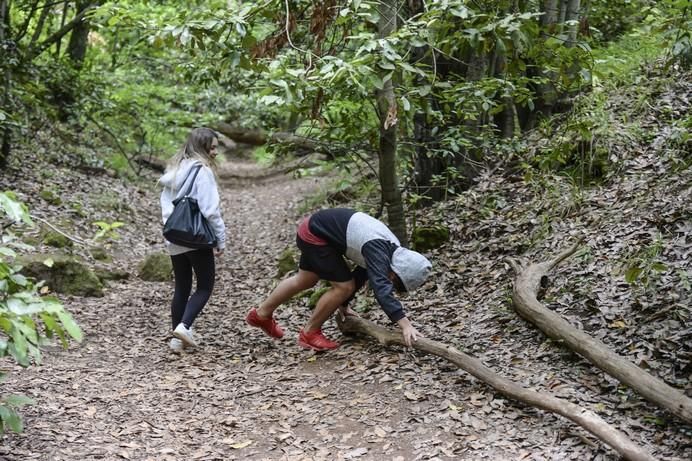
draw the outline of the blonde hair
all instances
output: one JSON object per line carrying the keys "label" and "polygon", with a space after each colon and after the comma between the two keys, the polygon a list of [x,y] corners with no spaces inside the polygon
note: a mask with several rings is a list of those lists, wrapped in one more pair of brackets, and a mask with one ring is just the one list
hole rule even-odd
{"label": "blonde hair", "polygon": [[188,159],[192,159],[199,160],[202,164],[211,168],[216,176],[217,165],[216,161],[211,157],[211,153],[213,141],[219,137],[214,130],[204,127],[192,129],[185,143],[178,153],[169,160],[166,171],[177,170],[183,160]]}

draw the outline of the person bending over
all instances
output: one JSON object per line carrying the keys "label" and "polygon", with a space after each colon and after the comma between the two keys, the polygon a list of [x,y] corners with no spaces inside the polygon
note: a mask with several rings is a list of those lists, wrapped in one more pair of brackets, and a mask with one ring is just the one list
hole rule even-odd
{"label": "person bending over", "polygon": [[[246,322],[250,325],[261,329],[270,336],[279,339],[285,334],[273,317],[273,313],[278,307],[298,293],[314,286],[321,280],[327,280],[331,285],[330,289],[321,296],[310,318],[299,334],[298,345],[304,348],[320,351],[335,349],[339,344],[325,337],[321,330],[323,323],[339,308],[344,316],[350,312],[346,304],[368,280],[378,302],[391,321],[397,323],[402,330],[404,342],[409,346],[423,335],[415,329],[405,314],[401,304],[393,292],[411,292],[424,283],[431,270],[431,262],[421,254],[401,246],[399,241],[384,223],[364,213],[345,208],[336,208],[319,211],[300,222],[297,231],[297,245],[301,252],[298,272],[280,283],[258,308],[251,308],[246,317]],[[344,257],[356,264],[355,270],[351,271]]]}

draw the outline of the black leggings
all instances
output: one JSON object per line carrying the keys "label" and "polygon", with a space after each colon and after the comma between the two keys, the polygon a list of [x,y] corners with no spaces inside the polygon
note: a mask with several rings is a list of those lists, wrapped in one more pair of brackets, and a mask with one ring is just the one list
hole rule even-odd
{"label": "black leggings", "polygon": [[[171,309],[171,317],[173,330],[181,322],[189,328],[205,306],[212,293],[215,280],[215,263],[212,249],[201,249],[171,256],[175,280],[175,289]],[[192,287],[193,269],[197,280],[197,290],[190,296]]]}

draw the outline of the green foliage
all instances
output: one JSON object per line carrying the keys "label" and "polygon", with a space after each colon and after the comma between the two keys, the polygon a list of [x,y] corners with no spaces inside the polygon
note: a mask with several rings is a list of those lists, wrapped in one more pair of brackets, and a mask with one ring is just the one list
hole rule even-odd
{"label": "green foliage", "polygon": [[[328,52],[314,53],[306,50],[329,46],[329,38],[321,42],[299,22],[291,32],[293,40],[283,48],[277,44],[284,4],[243,5],[227,13],[200,8],[163,29],[156,39],[160,44],[179,45],[188,50],[200,67],[211,60],[221,62],[213,69],[219,80],[235,79],[237,87],[250,91],[259,90],[260,102],[301,118],[308,116],[298,130],[301,134],[323,140],[332,152],[341,151],[369,157],[379,149],[378,109],[374,103],[374,93],[390,81],[396,82],[399,125],[404,132],[412,128],[414,116],[423,116],[427,123],[439,129],[441,141],[432,148],[429,155],[455,159],[479,144],[464,123],[475,121],[484,123],[504,110],[506,101],[511,100],[532,108],[532,86],[541,78],[527,75],[527,65],[554,67],[560,77],[559,87],[569,89],[582,87],[589,76],[572,71],[588,58],[583,47],[564,48],[562,41],[542,43],[537,25],[538,11],[507,12],[501,1],[482,9],[476,3],[455,0],[436,3],[417,16],[403,17],[396,32],[385,38],[379,38],[376,27],[380,16],[377,2],[363,1],[343,4],[334,18],[321,17],[315,2],[292,2],[289,8],[325,26],[324,37],[331,37],[332,45]],[[487,75],[479,79],[464,78],[464,63],[475,56],[486,57],[499,53],[507,60],[503,75]],[[446,61],[444,70],[437,67],[437,59]],[[251,62],[242,59],[249,54],[259,57]],[[424,54],[414,59],[412,50],[420,50]]]}
{"label": "green foliage", "polygon": [[[32,19],[28,2],[12,2],[12,32],[27,24],[25,34],[13,37],[18,51],[7,60],[12,70],[11,105],[0,108],[0,124],[14,123],[25,126],[58,117],[70,121],[69,131],[80,133],[75,142],[91,144],[88,155],[67,147],[63,149],[83,162],[108,167],[128,176],[140,171],[136,157],[169,157],[177,150],[191,127],[226,122],[245,128],[289,129],[318,141],[335,156],[357,163],[379,151],[380,115],[375,94],[391,81],[395,86],[400,168],[413,170],[417,154],[429,157],[439,165],[431,181],[444,198],[467,179],[466,164],[481,165],[495,148],[500,117],[507,108],[529,114],[542,99],[555,105],[560,95],[572,96],[607,78],[608,73],[627,74],[617,59],[604,59],[584,41],[566,44],[570,24],[558,24],[550,32],[540,28],[541,2],[447,0],[427,3],[422,11],[410,11],[411,4],[402,3],[397,30],[386,38],[379,38],[380,3],[373,0],[341,2],[334,8],[321,9],[321,3],[306,0],[250,2],[216,0],[205,2],[124,2],[101,2],[89,15],[90,41],[85,62],[78,66],[53,44],[49,52],[33,55],[31,41],[35,31],[39,43],[50,36],[52,28],[36,31],[38,11]],[[689,0],[619,0],[612,2],[590,2],[580,26],[581,36],[591,28],[593,46],[622,37],[619,60],[633,66],[632,52],[641,58],[637,43],[655,53],[649,32],[660,29],[678,63],[689,51]],[[558,145],[547,164],[586,170],[578,175],[587,181],[605,167],[602,150],[581,149],[592,140],[578,134]],[[575,134],[590,130],[586,109],[581,120],[572,123]],[[282,148],[268,147],[257,152],[260,158],[279,155]],[[430,128],[423,140],[414,139],[414,131],[422,125]],[[286,7],[293,22],[286,34]],[[639,31],[637,25],[648,20],[648,31]],[[611,68],[606,71],[599,61],[605,60]],[[628,50],[623,44],[637,41]]]}
{"label": "green foliage", "polygon": [[[13,262],[17,255],[13,248],[27,249],[26,246],[17,241],[11,233],[3,232],[0,250],[0,357],[10,356],[21,366],[29,366],[31,362],[40,363],[40,346],[50,339],[57,337],[65,348],[69,337],[81,342],[82,332],[57,298],[41,295],[42,283],[35,283],[22,274],[22,267]],[[15,410],[31,401],[21,396],[0,396],[0,434],[8,429],[17,432],[22,430],[21,420]],[[4,191],[0,196],[0,207],[6,216],[16,224],[32,224],[26,206],[16,201],[14,195]]]}
{"label": "green foliage", "polygon": [[103,221],[97,221],[92,223],[93,225],[98,227],[99,229],[95,234],[92,240],[96,242],[107,240],[116,240],[120,237],[116,230],[121,227],[124,226],[124,222],[115,221],[110,223]]}
{"label": "green foliage", "polygon": [[[670,61],[679,63],[688,69],[692,64],[692,1],[688,0],[664,0],[662,3],[662,8],[664,12],[660,21],[650,18],[654,24],[658,22],[658,27],[662,32],[669,44],[670,48]],[[659,14],[659,10],[655,9],[651,10],[654,18]]]}
{"label": "green foliage", "polygon": [[[538,165],[543,171],[556,170],[562,170],[583,186],[599,180],[605,176],[609,164],[608,151],[601,144],[601,139],[608,139],[612,126],[610,112],[606,110],[607,96],[602,93],[596,93],[588,97],[578,100],[574,108],[565,121],[560,122],[556,121],[558,125],[554,128],[547,123],[544,128],[546,135],[551,141],[547,149],[537,156]],[[558,132],[550,134],[554,130]]]}
{"label": "green foliage", "polygon": [[25,204],[18,201],[16,195],[10,191],[6,191],[0,194],[0,208],[5,216],[15,223],[23,223],[30,226],[34,226],[30,217],[28,209]]}
{"label": "green foliage", "polygon": [[[534,165],[544,171],[556,171],[569,176],[577,186],[582,187],[603,181],[617,166],[611,156],[614,145],[622,145],[647,135],[640,127],[639,116],[652,96],[658,92],[656,80],[652,80],[647,69],[641,66],[641,62],[650,62],[661,55],[666,42],[661,34],[653,32],[649,26],[643,26],[605,47],[594,50],[593,91],[576,98],[572,110],[563,117],[545,121],[539,128],[543,139],[547,141],[533,159]],[[612,107],[614,90],[623,86],[634,87],[634,91],[626,95],[628,102],[615,116]]]}
{"label": "green foliage", "polygon": [[657,3],[651,0],[612,0],[605,2],[596,1],[589,3],[588,24],[590,27],[590,33],[596,41],[603,42],[614,41],[634,28],[645,18],[648,8]]}
{"label": "green foliage", "polygon": [[260,146],[253,150],[253,157],[256,162],[260,165],[266,166],[272,164],[276,158],[273,151],[264,146]]}
{"label": "green foliage", "polygon": [[613,86],[634,85],[640,82],[643,78],[641,71],[641,63],[651,62],[657,57],[661,55],[661,49],[665,46],[665,42],[661,34],[653,32],[650,27],[641,27],[634,30],[625,37],[604,47],[596,48],[591,52],[594,60],[593,77],[593,84],[596,89],[606,90]]}
{"label": "green foliage", "polygon": [[[33,400],[21,395],[7,395],[5,396],[0,396],[0,435],[9,430],[18,433],[23,431],[23,424],[20,416],[16,410],[24,405],[33,404]],[[0,372],[0,383],[5,376]]]}

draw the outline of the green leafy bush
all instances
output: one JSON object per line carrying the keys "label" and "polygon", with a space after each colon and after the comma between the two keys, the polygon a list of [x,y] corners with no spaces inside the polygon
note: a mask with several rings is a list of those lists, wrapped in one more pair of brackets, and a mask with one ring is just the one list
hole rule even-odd
{"label": "green leafy bush", "polygon": [[[671,62],[678,62],[688,69],[692,64],[692,1],[688,0],[664,0],[662,7],[665,12],[663,15],[663,19],[659,24],[659,28],[663,33],[669,43],[670,49],[670,53],[669,57]],[[654,8],[653,13],[659,13]]]}
{"label": "green leafy bush", "polygon": [[[65,348],[69,337],[81,342],[82,333],[79,327],[57,298],[42,295],[43,287],[41,282],[35,283],[21,273],[22,267],[14,262],[17,255],[14,248],[30,250],[30,247],[18,241],[10,230],[3,228],[0,249],[0,358],[10,356],[20,365],[25,367],[33,363],[40,363],[40,347],[50,339],[57,337]],[[16,409],[32,401],[25,396],[0,396],[0,434],[9,429],[19,433],[22,429],[22,423]],[[0,193],[0,209],[13,225],[33,226],[26,206],[18,202],[11,192]],[[0,371],[0,381],[5,376]]]}
{"label": "green leafy bush", "polygon": [[605,42],[615,40],[625,34],[642,21],[644,15],[648,8],[655,3],[651,0],[613,0],[606,2],[592,2],[589,4],[588,21],[590,28],[589,34],[598,41],[603,41]]}

